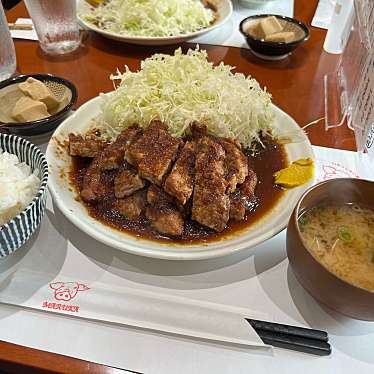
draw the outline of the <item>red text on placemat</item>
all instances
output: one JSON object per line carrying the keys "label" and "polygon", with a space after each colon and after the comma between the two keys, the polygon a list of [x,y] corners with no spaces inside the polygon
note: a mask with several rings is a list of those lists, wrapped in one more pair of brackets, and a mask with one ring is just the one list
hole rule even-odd
{"label": "red text on placemat", "polygon": [[53,309],[55,310],[59,310],[63,311],[76,313],[79,312],[79,306],[75,305],[69,305],[57,303],[52,302],[44,301],[42,305],[43,308]]}

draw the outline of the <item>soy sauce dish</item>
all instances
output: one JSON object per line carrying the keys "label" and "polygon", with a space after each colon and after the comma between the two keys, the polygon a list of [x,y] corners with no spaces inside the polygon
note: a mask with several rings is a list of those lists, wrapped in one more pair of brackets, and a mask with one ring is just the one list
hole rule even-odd
{"label": "soy sauce dish", "polygon": [[248,17],[242,20],[239,26],[239,30],[245,38],[253,54],[260,58],[267,60],[280,60],[285,58],[295,49],[309,39],[310,33],[308,27],[303,23],[295,19],[284,16],[268,14],[263,15],[256,15]]}
{"label": "soy sauce dish", "polygon": [[356,319],[374,321],[374,182],[360,179],[341,178],[323,182],[309,189],[300,199],[291,216],[287,231],[287,253],[291,267],[296,277],[303,287],[316,299],[336,311]]}

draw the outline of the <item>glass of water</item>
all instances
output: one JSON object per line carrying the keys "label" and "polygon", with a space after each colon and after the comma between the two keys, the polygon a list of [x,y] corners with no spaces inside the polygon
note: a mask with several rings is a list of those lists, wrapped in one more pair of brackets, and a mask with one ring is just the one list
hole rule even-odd
{"label": "glass of water", "polygon": [[16,57],[14,44],[9,30],[7,20],[5,16],[1,1],[0,2],[0,82],[10,77],[15,72],[16,68]]}
{"label": "glass of water", "polygon": [[76,0],[25,0],[26,7],[33,21],[39,40],[42,50],[49,54],[63,54],[71,52],[78,48],[80,44],[80,37],[78,23],[76,15]]}

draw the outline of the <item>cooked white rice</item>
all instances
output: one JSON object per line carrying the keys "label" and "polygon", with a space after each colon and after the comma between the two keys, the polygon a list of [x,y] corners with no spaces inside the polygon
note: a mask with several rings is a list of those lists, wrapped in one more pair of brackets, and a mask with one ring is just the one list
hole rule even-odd
{"label": "cooked white rice", "polygon": [[8,222],[24,209],[25,209],[35,196],[40,186],[40,180],[37,175],[37,172],[32,172],[30,167],[24,163],[19,161],[18,156],[0,151],[0,226]]}

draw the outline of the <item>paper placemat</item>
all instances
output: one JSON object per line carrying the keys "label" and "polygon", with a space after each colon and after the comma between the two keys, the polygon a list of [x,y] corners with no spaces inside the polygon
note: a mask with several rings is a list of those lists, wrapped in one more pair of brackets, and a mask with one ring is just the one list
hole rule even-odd
{"label": "paper placemat", "polygon": [[315,153],[316,161],[316,183],[326,180],[337,178],[360,178],[374,181],[374,170],[372,162],[369,155],[350,151],[345,151],[326,147],[312,146]]}

